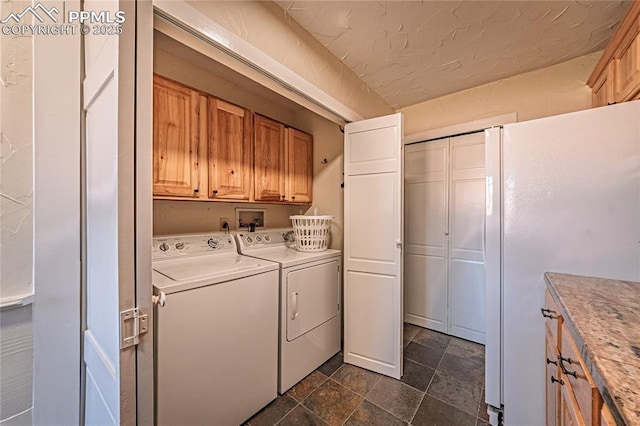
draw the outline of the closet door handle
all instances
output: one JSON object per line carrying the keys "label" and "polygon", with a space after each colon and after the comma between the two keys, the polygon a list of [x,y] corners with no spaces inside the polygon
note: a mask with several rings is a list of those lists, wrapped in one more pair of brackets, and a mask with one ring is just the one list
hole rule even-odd
{"label": "closet door handle", "polygon": [[297,292],[293,292],[291,293],[292,311],[290,317],[291,320],[295,320],[297,318],[299,314],[298,309],[298,297],[299,293]]}

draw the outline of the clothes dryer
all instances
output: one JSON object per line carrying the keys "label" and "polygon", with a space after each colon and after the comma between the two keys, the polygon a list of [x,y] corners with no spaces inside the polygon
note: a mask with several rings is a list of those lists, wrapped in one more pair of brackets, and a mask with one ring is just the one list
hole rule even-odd
{"label": "clothes dryer", "polygon": [[240,253],[257,258],[278,263],[280,267],[280,289],[278,390],[281,395],[338,352],[341,346],[341,251],[328,249],[321,252],[300,252],[296,250],[291,229],[275,230],[236,234]]}

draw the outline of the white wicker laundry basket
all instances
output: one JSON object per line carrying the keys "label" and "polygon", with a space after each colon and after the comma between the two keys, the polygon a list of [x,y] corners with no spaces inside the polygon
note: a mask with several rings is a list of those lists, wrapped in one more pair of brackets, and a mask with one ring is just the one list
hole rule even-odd
{"label": "white wicker laundry basket", "polygon": [[328,246],[329,233],[333,216],[326,215],[320,216],[290,215],[294,230],[296,249],[302,252],[319,252],[327,250]]}

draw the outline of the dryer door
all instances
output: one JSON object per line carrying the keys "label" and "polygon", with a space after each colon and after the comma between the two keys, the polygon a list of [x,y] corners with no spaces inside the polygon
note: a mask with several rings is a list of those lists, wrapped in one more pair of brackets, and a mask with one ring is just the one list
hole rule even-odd
{"label": "dryer door", "polygon": [[286,272],[286,293],[282,295],[287,299],[283,306],[286,306],[287,324],[286,331],[287,341],[292,341],[311,330],[339,315],[339,262],[335,260],[326,263]]}

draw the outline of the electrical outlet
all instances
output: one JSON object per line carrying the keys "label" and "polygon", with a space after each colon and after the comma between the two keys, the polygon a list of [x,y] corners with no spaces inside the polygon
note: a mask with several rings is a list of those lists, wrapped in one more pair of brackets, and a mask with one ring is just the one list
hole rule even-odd
{"label": "electrical outlet", "polygon": [[228,218],[220,218],[220,230],[229,230],[230,227]]}

